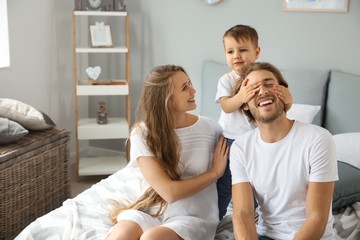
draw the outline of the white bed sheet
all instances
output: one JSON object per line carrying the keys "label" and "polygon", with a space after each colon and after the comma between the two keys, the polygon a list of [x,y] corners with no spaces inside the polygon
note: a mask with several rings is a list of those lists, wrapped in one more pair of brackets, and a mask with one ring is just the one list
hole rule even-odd
{"label": "white bed sheet", "polygon": [[[39,218],[24,229],[15,239],[18,240],[67,240],[71,239],[88,240],[95,240],[104,239],[112,226],[109,217],[109,213],[111,210],[111,199],[119,200],[126,199],[133,202],[140,195],[141,191],[145,186],[141,186],[142,175],[138,168],[134,168],[129,165],[123,169],[94,185],[74,198],[66,200],[62,206]],[[360,239],[360,201],[350,206],[335,213],[335,228],[338,234],[336,239],[341,240],[348,239],[346,240]],[[231,212],[220,222],[215,239],[218,240],[225,240],[233,237],[232,230]]]}

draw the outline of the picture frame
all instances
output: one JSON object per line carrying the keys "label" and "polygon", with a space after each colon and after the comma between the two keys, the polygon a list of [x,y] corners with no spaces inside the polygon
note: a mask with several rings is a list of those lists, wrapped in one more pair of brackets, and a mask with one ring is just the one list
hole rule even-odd
{"label": "picture frame", "polygon": [[212,5],[220,3],[222,0],[201,0],[202,2],[208,5]]}
{"label": "picture frame", "polygon": [[112,35],[111,26],[102,22],[97,22],[93,25],[89,25],[89,33],[90,37],[89,38],[91,47],[113,47],[113,42]]}
{"label": "picture frame", "polygon": [[325,0],[327,1],[319,0],[284,0],[283,5],[283,9],[286,11],[304,11],[325,12],[348,12],[348,8],[349,0]]}

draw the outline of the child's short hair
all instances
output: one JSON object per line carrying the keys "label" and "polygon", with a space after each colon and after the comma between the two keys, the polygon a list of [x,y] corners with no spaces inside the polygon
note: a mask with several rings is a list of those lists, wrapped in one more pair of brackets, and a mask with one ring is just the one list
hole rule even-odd
{"label": "child's short hair", "polygon": [[235,25],[226,31],[223,37],[223,39],[226,37],[230,36],[234,38],[237,42],[240,38],[242,41],[249,40],[253,43],[254,47],[258,47],[258,36],[257,31],[253,28],[247,25]]}

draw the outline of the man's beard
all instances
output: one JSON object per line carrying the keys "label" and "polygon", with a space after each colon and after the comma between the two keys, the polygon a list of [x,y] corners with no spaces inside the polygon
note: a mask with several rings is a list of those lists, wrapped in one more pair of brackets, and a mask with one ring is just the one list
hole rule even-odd
{"label": "man's beard", "polygon": [[255,120],[262,123],[270,123],[279,117],[284,111],[284,103],[280,100],[278,100],[273,103],[274,105],[275,103],[276,110],[274,113],[270,114],[260,114],[257,108],[255,107],[250,107],[249,105],[249,109]]}

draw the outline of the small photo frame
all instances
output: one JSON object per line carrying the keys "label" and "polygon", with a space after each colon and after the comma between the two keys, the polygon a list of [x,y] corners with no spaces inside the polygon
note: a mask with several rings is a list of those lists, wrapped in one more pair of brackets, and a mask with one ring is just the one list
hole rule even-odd
{"label": "small photo frame", "polygon": [[90,43],[91,47],[113,47],[112,35],[111,26],[109,25],[104,24],[104,22],[97,22],[93,25],[89,25]]}
{"label": "small photo frame", "polygon": [[209,5],[213,5],[218,3],[222,1],[223,0],[201,0],[202,2]]}
{"label": "small photo frame", "polygon": [[284,0],[284,4],[283,7],[285,11],[304,11],[325,12],[347,12],[348,8],[349,0],[328,0],[324,1],[318,0]]}

